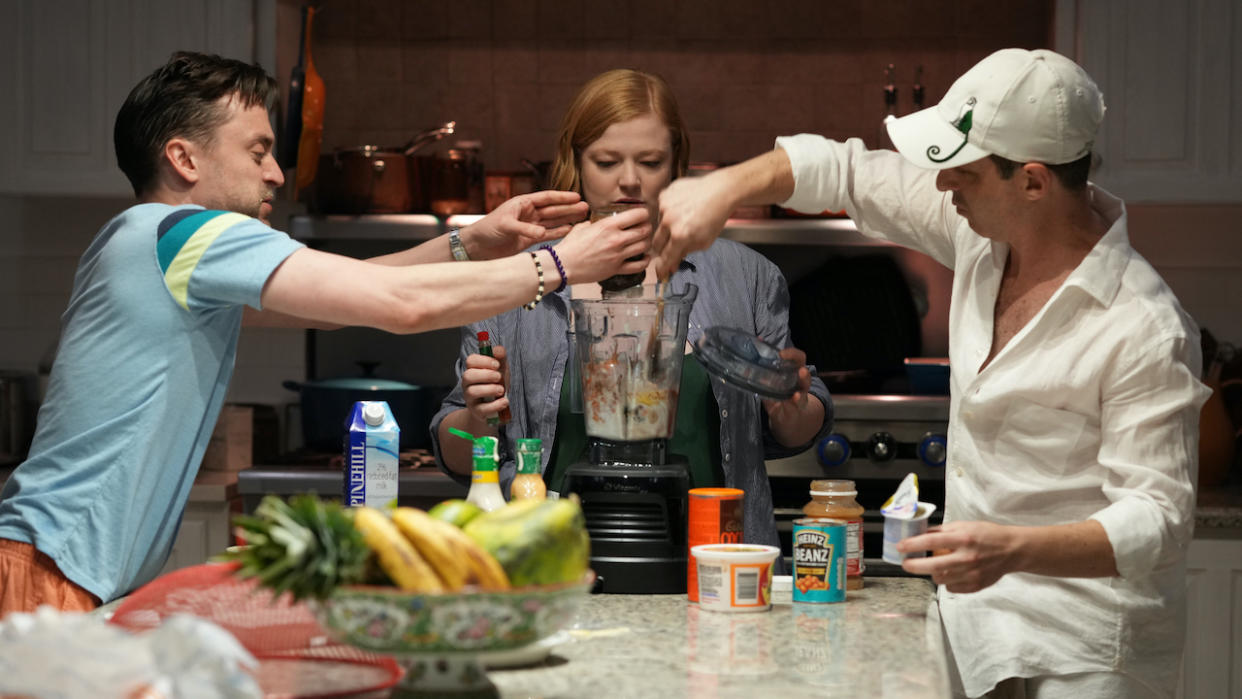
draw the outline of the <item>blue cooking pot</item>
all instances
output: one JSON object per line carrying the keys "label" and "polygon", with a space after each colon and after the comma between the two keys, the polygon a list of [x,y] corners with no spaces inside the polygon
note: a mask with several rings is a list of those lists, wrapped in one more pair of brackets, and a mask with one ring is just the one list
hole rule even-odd
{"label": "blue cooking pot", "polygon": [[301,418],[304,446],[315,451],[341,451],[347,429],[345,425],[356,400],[387,401],[400,428],[400,445],[403,450],[430,448],[429,424],[436,392],[420,386],[394,380],[371,377],[336,378],[303,382],[285,381],[283,387],[301,394]]}

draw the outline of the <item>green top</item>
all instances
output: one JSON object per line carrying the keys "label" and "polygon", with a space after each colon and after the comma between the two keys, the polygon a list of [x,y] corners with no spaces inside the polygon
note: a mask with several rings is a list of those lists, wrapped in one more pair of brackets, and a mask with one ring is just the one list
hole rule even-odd
{"label": "green top", "polygon": [[[687,354],[683,364],[674,434],[668,445],[668,453],[685,456],[689,462],[690,488],[724,486],[724,475],[721,465],[719,408],[711,388],[711,378],[694,356]],[[570,412],[569,383],[562,380],[561,395],[557,416],[556,435],[543,478],[551,491],[561,492],[565,473],[570,465],[584,460],[588,443],[583,415]]]}
{"label": "green top", "polygon": [[472,454],[473,458],[473,469],[477,471],[493,471],[497,470],[498,450],[498,438],[484,435],[475,438]]}
{"label": "green top", "polygon": [[537,438],[523,438],[517,440],[517,474],[541,474],[541,463],[542,447],[541,440]]}

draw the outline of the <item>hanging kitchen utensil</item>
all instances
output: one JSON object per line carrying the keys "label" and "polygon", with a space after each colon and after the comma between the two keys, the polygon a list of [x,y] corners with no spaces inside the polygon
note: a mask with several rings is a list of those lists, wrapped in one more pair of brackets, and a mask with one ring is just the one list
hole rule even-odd
{"label": "hanging kitchen utensil", "polygon": [[292,70],[289,83],[287,109],[285,114],[284,127],[281,132],[277,152],[277,160],[283,169],[295,169],[297,164],[302,122],[302,110],[305,74],[304,58],[307,47],[305,28],[307,24],[307,13],[309,8],[304,6],[301,11],[301,27],[299,48],[297,62]]}
{"label": "hanging kitchen utensil", "polygon": [[315,8],[308,5],[306,12],[303,59],[305,64],[305,74],[302,109],[302,128],[299,140],[296,175],[296,186],[299,191],[309,186],[314,180],[316,175],[322,138],[325,93],[324,82],[316,70],[312,57],[312,31]]}

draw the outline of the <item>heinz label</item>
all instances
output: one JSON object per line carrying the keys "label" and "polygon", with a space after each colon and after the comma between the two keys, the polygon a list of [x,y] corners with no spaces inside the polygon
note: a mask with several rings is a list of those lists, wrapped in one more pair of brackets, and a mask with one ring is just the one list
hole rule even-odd
{"label": "heinz label", "polygon": [[384,509],[396,501],[398,494],[398,474],[399,428],[386,401],[357,401],[351,413],[345,445],[346,474],[343,500],[346,506],[367,506]]}
{"label": "heinz label", "polygon": [[820,603],[845,601],[847,545],[847,525],[845,521],[825,518],[806,518],[794,520],[793,539],[793,601]]}

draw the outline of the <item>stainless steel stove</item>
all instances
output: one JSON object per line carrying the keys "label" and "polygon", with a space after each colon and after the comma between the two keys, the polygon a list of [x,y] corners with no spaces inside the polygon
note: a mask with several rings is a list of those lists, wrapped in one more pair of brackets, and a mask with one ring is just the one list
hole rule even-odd
{"label": "stainless steel stove", "polygon": [[944,466],[947,450],[949,396],[883,395],[834,395],[834,430],[812,448],[794,457],[766,462],[783,554],[788,558],[791,554],[790,541],[793,520],[802,516],[802,506],[809,502],[809,482],[820,478],[854,480],[858,489],[857,501],[864,507],[864,556],[868,575],[901,574],[901,568],[880,561],[883,521],[880,508],[908,473],[918,474],[921,500],[936,503],[937,507],[931,523],[940,524],[944,507]]}

